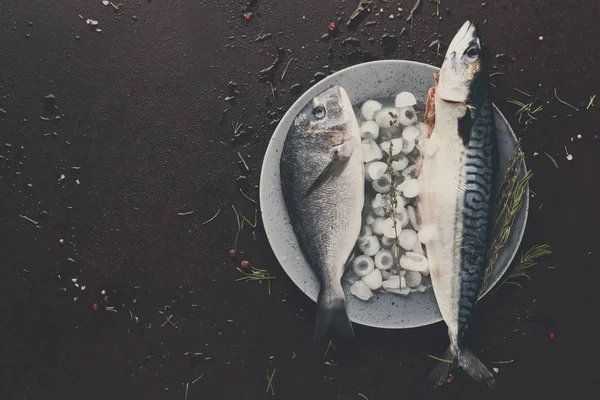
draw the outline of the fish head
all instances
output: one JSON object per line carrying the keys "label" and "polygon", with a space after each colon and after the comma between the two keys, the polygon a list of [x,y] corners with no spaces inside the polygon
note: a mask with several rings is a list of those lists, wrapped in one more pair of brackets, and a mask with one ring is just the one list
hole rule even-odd
{"label": "fish head", "polygon": [[437,96],[443,100],[451,102],[464,103],[469,103],[474,93],[479,91],[487,80],[487,72],[485,72],[481,41],[475,24],[468,21],[466,21],[452,40],[446,53],[439,75],[436,90]]}
{"label": "fish head", "polygon": [[352,105],[346,91],[340,86],[335,85],[329,88],[314,97],[300,112],[297,116],[292,126],[293,129],[305,132],[310,136],[325,137],[332,140],[332,145],[335,146],[345,143],[359,135],[358,126]]}

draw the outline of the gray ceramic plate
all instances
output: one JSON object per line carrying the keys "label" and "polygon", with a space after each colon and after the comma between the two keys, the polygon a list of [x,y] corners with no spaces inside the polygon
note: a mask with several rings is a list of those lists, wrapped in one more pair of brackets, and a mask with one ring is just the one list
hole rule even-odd
{"label": "gray ceramic plate", "polygon": [[[265,231],[273,251],[286,273],[299,288],[315,302],[318,294],[319,282],[302,254],[290,222],[281,190],[279,165],[282,148],[288,131],[296,115],[316,95],[332,85],[341,85],[347,90],[352,104],[361,103],[368,99],[391,97],[402,91],[409,91],[415,94],[419,102],[425,102],[428,90],[433,84],[433,72],[440,69],[430,65],[409,61],[388,60],[364,63],[344,69],[322,80],[303,94],[285,114],[271,138],[263,163],[260,182],[260,205]],[[395,329],[418,327],[442,321],[432,289],[423,293],[411,293],[408,297],[385,293],[378,294],[368,302],[361,301],[349,294],[349,284],[344,282],[349,316],[353,322],[372,327]],[[525,229],[529,202],[528,196],[514,224],[508,243],[501,251],[494,267],[489,289],[496,284],[516,254]],[[503,115],[495,107],[502,172],[506,169],[509,156],[515,153],[517,138]],[[525,172],[524,164],[521,173]]]}

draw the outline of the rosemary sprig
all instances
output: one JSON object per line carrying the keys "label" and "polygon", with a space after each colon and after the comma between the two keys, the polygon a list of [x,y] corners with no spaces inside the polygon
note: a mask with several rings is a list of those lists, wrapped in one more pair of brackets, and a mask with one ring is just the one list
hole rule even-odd
{"label": "rosemary sprig", "polygon": [[579,111],[579,109],[573,105],[565,101],[560,98],[559,97],[557,93],[557,87],[554,88],[554,93],[557,100],[561,103],[575,110],[575,111]]}
{"label": "rosemary sprig", "polygon": [[276,370],[277,369],[273,369],[273,370],[271,373],[268,368],[267,370],[267,383],[266,394],[268,394],[270,390],[271,391],[271,395],[275,395],[273,385],[273,380]]}
{"label": "rosemary sprig", "polygon": [[[524,122],[525,126],[526,126],[538,119],[536,114],[543,110],[543,106],[538,106],[534,108],[534,100],[528,103],[524,103],[520,101],[515,99],[509,98],[506,102],[516,105],[520,107],[515,114],[518,118],[519,123],[523,123],[523,117],[527,117]],[[531,96],[517,89],[514,89],[529,96]]]}
{"label": "rosemary sprig", "polygon": [[395,233],[394,252],[394,256],[396,263],[396,267],[399,274],[400,272],[400,247],[398,235],[397,224],[396,210],[398,202],[397,198],[396,187],[397,187],[396,180],[396,175],[392,165],[393,159],[392,155],[393,153],[393,142],[391,139],[389,142],[389,150],[387,162],[387,167],[386,171],[390,177],[390,192],[389,196],[390,200],[390,209],[391,217],[393,222],[393,226]]}
{"label": "rosemary sprig", "polygon": [[332,341],[330,340],[329,339],[328,345],[325,352],[324,357],[326,357],[331,347],[332,348],[334,349],[332,350],[336,350],[336,349]]}
{"label": "rosemary sprig", "polygon": [[261,281],[266,280],[268,288],[268,294],[271,295],[270,280],[275,279],[275,277],[271,275],[269,271],[262,269],[256,268],[250,263],[248,263],[251,272],[247,272],[242,269],[238,267],[237,270],[244,275],[240,278],[236,279],[236,281]]}
{"label": "rosemary sprig", "polygon": [[290,59],[287,64],[283,72],[281,77],[281,81],[283,81],[284,78],[292,61],[295,59],[291,58]]}
{"label": "rosemary sprig", "polygon": [[241,188],[239,190],[244,197],[251,202],[255,204],[257,204],[257,201],[248,196]]}
{"label": "rosemary sprig", "polygon": [[521,284],[515,281],[515,279],[524,277],[531,280],[528,270],[537,264],[540,257],[552,254],[549,245],[545,244],[541,245],[536,245],[526,252],[525,253],[521,252],[519,260],[512,263],[507,272],[501,281],[497,288],[499,288],[505,284],[512,284],[522,288]]}
{"label": "rosemary sprig", "polygon": [[35,225],[36,225],[40,224],[36,221],[26,216],[22,215],[19,214],[18,216],[23,219],[28,221]]}
{"label": "rosemary sprig", "polygon": [[547,152],[543,151],[543,152],[552,162],[555,167],[556,168],[558,169],[559,168],[557,163],[555,159],[549,154]]}
{"label": "rosemary sprig", "polygon": [[245,160],[239,151],[237,153],[239,158],[247,172],[251,171],[250,170]]}
{"label": "rosemary sprig", "polygon": [[220,207],[217,212],[209,219],[203,222],[202,225],[205,225],[211,222],[220,214],[221,210]]}
{"label": "rosemary sprig", "polygon": [[594,96],[591,96],[588,104],[586,108],[586,110],[589,110],[594,104],[594,100],[595,102],[596,95],[592,95]]}
{"label": "rosemary sprig", "polygon": [[524,160],[524,154],[519,146],[516,153],[509,158],[509,164],[498,192],[492,231],[496,234],[491,243],[488,259],[489,263],[484,274],[483,281],[480,293],[482,293],[487,289],[494,265],[502,248],[508,241],[514,221],[521,208],[528,189],[528,184],[533,175],[532,171],[528,171],[523,177],[519,178],[519,174]]}
{"label": "rosemary sprig", "polygon": [[236,122],[232,122],[232,126],[234,134],[238,134],[239,131],[243,125],[243,123],[238,122],[240,121],[234,121]]}
{"label": "rosemary sprig", "polygon": [[445,359],[434,356],[430,354],[427,354],[428,357],[441,362],[449,363],[453,363],[453,360]]}
{"label": "rosemary sprig", "polygon": [[433,1],[436,5],[436,16],[439,16],[439,12],[441,1],[442,0],[433,0]]}
{"label": "rosemary sprig", "polygon": [[238,228],[236,235],[233,249],[234,255],[237,254],[237,246],[239,238],[240,232],[242,231],[244,224],[244,219],[240,217],[240,215],[236,208],[232,204],[232,208],[235,214]]}

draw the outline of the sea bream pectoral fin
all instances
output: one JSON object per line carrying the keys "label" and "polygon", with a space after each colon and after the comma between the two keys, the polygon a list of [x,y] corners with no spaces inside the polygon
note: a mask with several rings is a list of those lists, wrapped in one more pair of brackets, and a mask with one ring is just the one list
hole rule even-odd
{"label": "sea bream pectoral fin", "polygon": [[349,161],[352,154],[352,148],[347,142],[333,148],[332,159],[315,180],[309,188],[304,196],[305,199],[312,193],[330,180],[338,176],[343,172]]}

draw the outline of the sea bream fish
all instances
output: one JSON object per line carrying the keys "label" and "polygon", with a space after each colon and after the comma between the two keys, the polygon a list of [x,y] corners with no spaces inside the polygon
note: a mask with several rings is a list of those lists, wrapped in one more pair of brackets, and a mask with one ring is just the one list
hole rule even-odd
{"label": "sea bream fish", "polygon": [[345,297],[341,282],[345,267],[357,240],[361,226],[361,212],[364,201],[364,170],[359,128],[351,103],[345,90],[339,86],[333,86],[316,96],[302,109],[293,122],[285,140],[280,164],[281,182],[285,201],[293,228],[304,256],[316,274],[321,284],[317,304],[318,308],[314,338],[315,342],[321,342],[327,337],[354,338],[353,329],[346,310]]}
{"label": "sea bream fish", "polygon": [[482,276],[488,264],[488,252],[491,240],[491,224],[498,166],[498,149],[494,116],[490,95],[489,78],[480,38],[475,25],[467,21],[460,29],[449,45],[440,73],[434,74],[437,84],[430,91],[426,121],[433,124],[433,132],[422,142],[423,156],[419,180],[422,188],[419,203],[419,210],[435,296],[442,316],[448,327],[450,346],[443,357],[453,363],[440,362],[429,377],[429,386],[436,387],[444,383],[453,364],[458,364],[471,376],[493,388],[496,384],[491,373],[472,352],[465,347],[464,339],[480,289]]}

